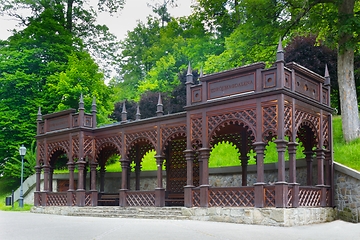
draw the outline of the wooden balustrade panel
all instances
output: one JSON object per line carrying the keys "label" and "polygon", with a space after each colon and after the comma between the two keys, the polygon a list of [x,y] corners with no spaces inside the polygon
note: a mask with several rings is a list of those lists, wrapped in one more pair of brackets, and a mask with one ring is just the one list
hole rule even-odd
{"label": "wooden balustrade panel", "polygon": [[299,206],[304,206],[308,207],[313,206],[313,207],[318,206],[320,206],[321,193],[321,189],[320,188],[312,187],[300,187],[299,192]]}
{"label": "wooden balustrade panel", "polygon": [[254,207],[255,198],[255,194],[254,187],[234,187],[232,188],[210,188],[209,191],[209,206],[212,207]]}
{"label": "wooden balustrade panel", "polygon": [[193,189],[192,192],[192,205],[195,207],[200,207],[200,190],[198,189]]}
{"label": "wooden balustrade panel", "polygon": [[127,205],[130,206],[155,206],[155,192],[153,191],[129,191],[125,194],[127,195],[126,197]]}
{"label": "wooden balustrade panel", "polygon": [[264,198],[265,196],[264,207],[275,207],[275,186],[266,186],[264,190],[265,191]]}
{"label": "wooden balustrade panel", "polygon": [[48,206],[66,206],[67,204],[67,193],[47,193],[46,204]]}

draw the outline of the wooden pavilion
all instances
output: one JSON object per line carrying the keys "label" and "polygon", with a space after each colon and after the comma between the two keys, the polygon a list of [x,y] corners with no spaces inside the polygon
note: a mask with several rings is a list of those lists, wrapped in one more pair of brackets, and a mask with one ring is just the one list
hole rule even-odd
{"label": "wooden pavilion", "polygon": [[[186,105],[181,113],[164,115],[160,95],[155,118],[140,119],[139,111],[134,121],[128,120],[125,107],[123,107],[122,121],[115,124],[97,127],[96,116],[96,104],[93,100],[91,113],[85,113],[83,100],[81,96],[78,111],[72,109],[42,116],[39,109],[37,121],[37,152],[35,206],[95,206],[115,203],[121,207],[132,206],[150,206],[181,205],[187,207],[235,207],[274,207],[283,208],[305,206],[325,207],[333,205],[332,109],[330,105],[330,80],[327,68],[323,77],[295,63],[285,63],[283,49],[279,42],[276,64],[265,70],[265,63],[257,63],[226,71],[200,77],[200,84],[194,86],[192,72],[189,65],[186,84]],[[209,184],[209,170],[208,163],[211,150],[218,143],[224,141],[231,142],[240,152],[240,162],[242,169],[242,185],[234,187],[214,187]],[[141,168],[141,159],[150,150],[156,150],[157,176],[157,187],[150,191],[140,190]],[[119,154],[122,170],[118,193],[114,196],[105,193],[105,162],[114,154]],[[274,138],[278,155],[276,183],[270,184],[265,182],[264,161],[265,145]],[[53,171],[58,157],[66,155],[69,174],[67,191],[54,192],[52,188]],[[301,185],[297,182],[297,163],[295,154],[298,144],[297,139],[305,147],[307,182]],[[247,182],[248,153],[252,150],[256,153],[256,183],[251,186]],[[131,164],[134,165],[136,179],[135,188],[130,190],[129,180]],[[90,169],[90,189],[86,189],[86,168]],[[285,162],[286,149],[289,157],[289,166],[286,171]],[[163,186],[163,175],[166,175],[166,187]],[[41,173],[43,173],[43,189],[41,189]],[[77,184],[75,184],[75,167],[77,171]]]}

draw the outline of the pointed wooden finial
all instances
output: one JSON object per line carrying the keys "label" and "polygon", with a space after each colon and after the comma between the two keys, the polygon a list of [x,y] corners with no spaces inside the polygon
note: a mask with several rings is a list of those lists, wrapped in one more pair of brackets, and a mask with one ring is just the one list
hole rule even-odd
{"label": "pointed wooden finial", "polygon": [[192,71],[190,61],[188,64],[187,75],[192,75]]}
{"label": "pointed wooden finial", "polygon": [[127,114],[126,110],[125,101],[123,103],[121,117],[122,117],[122,121],[120,122],[127,122]]}
{"label": "pointed wooden finial", "polygon": [[282,45],[281,37],[280,36],[277,50],[277,61],[284,61],[284,51]]}
{"label": "pointed wooden finial", "polygon": [[41,107],[39,107],[37,115],[37,121],[42,121],[42,118]]}
{"label": "pointed wooden finial", "polygon": [[189,61],[189,63],[186,77],[186,84],[193,84],[193,76],[191,66]]}
{"label": "pointed wooden finial", "polygon": [[162,116],[163,114],[163,106],[160,92],[159,95],[157,107],[157,111],[156,112],[157,116]]}
{"label": "pointed wooden finial", "polygon": [[79,103],[79,110],[84,110],[84,104],[83,95],[81,92]]}
{"label": "pointed wooden finial", "polygon": [[202,66],[200,70],[199,81],[200,86],[202,84],[201,79],[203,76],[203,69]]}
{"label": "pointed wooden finial", "polygon": [[92,106],[92,112],[96,112],[97,111],[96,108],[96,99],[97,98],[93,97]]}
{"label": "pointed wooden finial", "polygon": [[134,120],[140,120],[141,118],[140,110],[139,107],[139,103],[137,106],[136,119]]}
{"label": "pointed wooden finial", "polygon": [[331,85],[330,81],[330,77],[327,65],[326,63],[325,68],[325,73],[324,78],[325,76],[324,86],[330,86]]}

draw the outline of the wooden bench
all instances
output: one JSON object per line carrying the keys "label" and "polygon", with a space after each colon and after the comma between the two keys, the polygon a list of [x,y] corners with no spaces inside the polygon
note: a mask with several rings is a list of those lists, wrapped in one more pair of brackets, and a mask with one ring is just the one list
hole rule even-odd
{"label": "wooden bench", "polygon": [[166,195],[165,202],[165,206],[184,206],[184,193],[167,193]]}
{"label": "wooden bench", "polygon": [[98,205],[101,206],[118,206],[119,204],[119,194],[100,194],[98,200]]}

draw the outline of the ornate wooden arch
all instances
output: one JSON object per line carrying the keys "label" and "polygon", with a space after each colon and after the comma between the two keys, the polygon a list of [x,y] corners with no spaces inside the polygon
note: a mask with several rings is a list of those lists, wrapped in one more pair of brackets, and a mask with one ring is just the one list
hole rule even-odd
{"label": "ornate wooden arch", "polygon": [[179,125],[181,126],[177,126],[162,128],[162,145],[161,154],[163,155],[170,141],[176,138],[186,138],[186,125]]}
{"label": "ornate wooden arch", "polygon": [[[217,136],[217,132],[220,132],[222,129],[231,127],[231,125],[236,125],[242,128],[246,131],[248,140],[247,142],[247,146],[249,149],[252,148],[252,143],[256,142],[256,134],[255,130],[244,121],[239,119],[227,119],[218,124],[209,135],[209,145],[212,146],[213,141],[216,141],[215,137]],[[239,134],[238,132],[234,132],[231,134],[235,134],[235,135]],[[232,141],[237,147],[239,147],[237,143]],[[230,137],[228,140],[231,141]]]}
{"label": "ornate wooden arch", "polygon": [[[314,124],[307,120],[303,120],[299,125],[296,130],[297,130],[297,136],[301,142],[305,145],[309,144],[309,146],[315,147],[318,145],[319,141],[318,131],[314,125]],[[313,133],[310,135],[308,134]],[[311,137],[311,139],[308,138]]]}
{"label": "ornate wooden arch", "polygon": [[115,143],[111,142],[103,142],[102,144],[97,146],[96,158],[95,158],[97,163],[100,165],[104,165],[109,158],[113,155],[116,154],[121,155],[121,151],[118,148]]}

